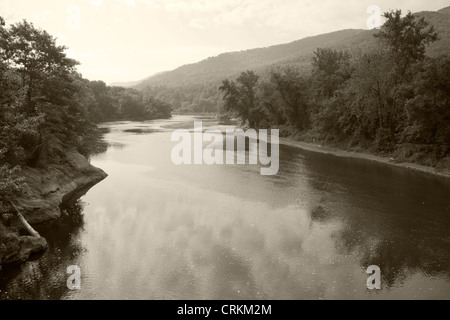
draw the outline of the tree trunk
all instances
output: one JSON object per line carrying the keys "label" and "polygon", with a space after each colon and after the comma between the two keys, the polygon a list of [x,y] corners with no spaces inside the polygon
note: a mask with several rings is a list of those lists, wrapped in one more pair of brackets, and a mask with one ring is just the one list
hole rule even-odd
{"label": "tree trunk", "polygon": [[12,201],[9,201],[15,210],[18,217],[20,221],[23,225],[26,230],[28,231],[31,236],[36,237],[40,237],[40,234],[35,230],[31,226],[26,220],[19,210],[14,204]]}

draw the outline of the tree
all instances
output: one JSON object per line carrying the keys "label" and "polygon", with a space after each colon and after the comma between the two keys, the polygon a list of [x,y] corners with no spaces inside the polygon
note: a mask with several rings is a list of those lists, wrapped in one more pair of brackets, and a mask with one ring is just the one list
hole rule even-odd
{"label": "tree", "polygon": [[225,102],[224,107],[226,112],[235,112],[242,118],[243,122],[248,121],[251,127],[257,128],[261,120],[263,112],[259,107],[257,103],[256,92],[257,84],[259,80],[259,76],[252,71],[247,71],[242,73],[235,81],[224,80],[219,89],[224,93],[223,98]]}
{"label": "tree", "polygon": [[259,80],[259,76],[252,71],[247,71],[242,73],[236,80],[239,86],[240,90],[240,94],[241,104],[246,111],[247,115],[247,120],[249,120],[251,127],[257,128],[261,120],[262,113],[257,104],[256,95],[256,87]]}
{"label": "tree", "polygon": [[269,80],[267,81],[261,82],[258,87],[258,91],[257,96],[259,102],[264,112],[264,116],[268,123],[276,126],[280,125],[284,125],[286,122],[286,116],[284,110],[284,102],[277,88],[276,84]]}
{"label": "tree", "polygon": [[[25,21],[13,25],[8,29],[3,29],[2,36],[2,40],[0,44],[3,55],[6,62],[21,75],[22,82],[22,86],[26,91],[26,98],[25,110],[30,114],[37,114],[36,105],[41,90],[50,88],[61,80],[67,80],[74,68],[79,63],[74,60],[67,58],[64,52],[66,47],[56,45],[56,39],[54,38],[45,31],[37,29],[32,24]],[[47,92],[46,98],[54,98],[58,95],[51,95],[51,92]]]}
{"label": "tree", "polygon": [[312,65],[313,69],[312,74],[312,89],[314,94],[321,99],[327,99],[332,97],[335,91],[345,83],[351,76],[350,59],[350,54],[343,51],[338,51],[331,49],[325,49],[319,48],[314,52],[314,56],[312,60]]}
{"label": "tree", "polygon": [[314,54],[312,61],[312,65],[313,69],[311,75],[310,95],[311,115],[316,131],[323,131],[325,139],[336,139],[343,133],[339,125],[340,111],[340,107],[342,104],[341,94],[337,94],[338,90],[343,88],[352,75],[351,57],[349,53],[342,51],[338,51],[331,49],[326,49],[318,48]]}
{"label": "tree", "polygon": [[403,132],[403,141],[410,143],[432,145],[437,157],[444,157],[450,153],[450,56],[433,59],[427,59],[421,67],[411,83],[411,88],[413,95],[406,101],[407,119],[407,125]]}
{"label": "tree", "polygon": [[432,27],[422,18],[418,19],[409,12],[403,19],[399,10],[384,13],[387,20],[380,31],[373,36],[379,39],[379,45],[369,52],[356,57],[351,77],[341,91],[345,101],[343,105],[339,123],[347,134],[349,134],[358,141],[371,141],[376,149],[381,151],[392,151],[400,142],[408,117],[408,111],[405,103],[411,93],[410,83],[415,76],[417,68],[425,56],[425,47],[437,39],[437,35]]}
{"label": "tree", "polygon": [[413,64],[423,60],[425,56],[426,46],[438,40],[438,35],[435,31],[433,26],[430,26],[428,22],[423,18],[417,18],[410,11],[405,17],[401,18],[402,10],[391,11],[384,13],[384,17],[387,19],[381,30],[373,36],[379,39],[388,46],[399,75],[403,78],[408,70]]}
{"label": "tree", "polygon": [[20,76],[10,64],[6,55],[7,51],[5,47],[7,45],[8,31],[5,27],[4,19],[0,19],[0,165],[6,165],[4,172],[9,172],[10,167],[21,163],[25,161],[27,157],[27,150],[33,148],[39,136],[38,131],[38,127],[43,117],[37,116],[30,117],[23,113],[23,105],[26,99],[26,95],[21,85]]}
{"label": "tree", "polygon": [[394,107],[393,90],[394,86],[392,66],[390,58],[382,53],[374,52],[365,54],[357,58],[354,67],[354,71],[351,78],[340,92],[339,96],[343,99],[344,105],[339,122],[346,133],[351,135],[357,140],[362,141],[364,140],[375,141],[377,138],[382,145],[385,138],[392,139],[392,135],[386,134],[386,130],[395,129],[393,118]]}
{"label": "tree", "polygon": [[308,89],[309,85],[307,80],[303,77],[294,68],[286,68],[280,72],[272,72],[271,77],[271,82],[274,83],[277,90],[278,91],[283,102],[283,108],[287,121],[295,128],[301,131],[307,129],[310,123],[310,117],[308,99]]}

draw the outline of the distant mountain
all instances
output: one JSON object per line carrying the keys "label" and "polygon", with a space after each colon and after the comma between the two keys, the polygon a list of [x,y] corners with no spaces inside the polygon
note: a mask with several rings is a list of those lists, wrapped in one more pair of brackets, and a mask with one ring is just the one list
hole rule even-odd
{"label": "distant mountain", "polygon": [[[305,69],[309,70],[313,53],[318,47],[354,51],[367,49],[375,41],[372,35],[377,31],[359,30],[343,30],[298,40],[290,43],[261,48],[235,52],[224,53],[193,64],[184,65],[174,70],[153,76],[138,83],[135,87],[139,89],[156,86],[177,86],[189,84],[203,84],[220,81],[225,78],[234,76],[245,70],[263,70],[271,66],[293,64]],[[428,50],[428,55],[433,56],[448,53],[450,48],[450,6],[435,12],[420,12],[415,15],[425,17],[439,32],[441,40],[431,46]]]}
{"label": "distant mountain", "polygon": [[450,15],[450,6],[449,6],[447,7],[446,7],[437,11],[439,13],[443,14]]}
{"label": "distant mountain", "polygon": [[167,72],[165,71],[163,71],[155,74],[142,80],[137,81],[125,82],[115,82],[110,84],[110,86],[124,87],[126,88],[130,87],[134,87],[141,83],[145,81],[147,81],[153,78],[161,75]]}
{"label": "distant mountain", "polygon": [[263,48],[253,49],[243,51],[224,53],[217,56],[209,58],[197,63],[185,65],[174,70],[158,76],[153,77],[140,83],[137,88],[149,85],[177,85],[185,83],[200,82],[207,82],[233,75],[248,69],[256,69],[289,60],[294,60],[300,57],[311,56],[314,50],[322,46],[338,45],[343,42],[350,42],[361,33],[366,32],[363,30],[344,30],[318,36],[307,38],[290,43]]}
{"label": "distant mountain", "polygon": [[444,54],[450,54],[450,7],[446,7],[436,12],[432,12],[430,11],[417,13],[416,15],[423,17],[433,25],[438,33],[440,38],[440,40],[432,44],[427,50],[427,54],[432,57],[435,57]]}
{"label": "distant mountain", "polygon": [[138,80],[140,81],[124,82],[115,82],[110,84],[110,86],[122,87],[126,88],[133,87],[146,80]]}

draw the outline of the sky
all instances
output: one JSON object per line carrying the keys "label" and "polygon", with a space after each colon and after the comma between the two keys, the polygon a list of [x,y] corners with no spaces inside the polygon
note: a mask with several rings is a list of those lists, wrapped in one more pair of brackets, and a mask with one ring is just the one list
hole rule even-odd
{"label": "sky", "polygon": [[402,9],[403,12],[434,11],[450,5],[448,0],[258,0],[38,0],[0,0],[0,16],[4,17],[7,24],[15,23],[25,19],[42,29],[57,37],[57,44],[67,46],[67,55],[81,63],[78,69],[84,77],[93,80],[102,80],[108,83],[140,80],[158,72],[174,69],[184,64],[197,62],[211,56],[215,56],[221,53],[269,46],[293,41],[306,37],[344,29],[369,29],[376,21],[374,17],[375,11],[367,9],[374,4],[383,12],[393,9]]}

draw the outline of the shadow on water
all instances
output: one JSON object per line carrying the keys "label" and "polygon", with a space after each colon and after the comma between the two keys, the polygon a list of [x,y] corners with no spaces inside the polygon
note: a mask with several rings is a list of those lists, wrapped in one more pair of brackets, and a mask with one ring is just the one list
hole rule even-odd
{"label": "shadow on water", "polygon": [[78,200],[63,208],[64,213],[60,219],[37,226],[36,229],[47,241],[49,246],[48,250],[42,254],[35,256],[31,260],[26,262],[19,266],[11,266],[6,268],[0,274],[0,300],[13,299],[33,300],[38,299],[44,299],[55,300],[62,299],[69,291],[66,284],[67,279],[70,275],[66,273],[68,265],[80,265],[80,256],[85,250],[80,241],[79,237],[84,228],[83,207],[83,203]]}
{"label": "shadow on water", "polygon": [[[11,299],[19,299],[30,300],[41,299],[58,300],[63,298],[68,292],[66,280],[71,275],[67,273],[67,267],[80,264],[79,256],[86,250],[80,242],[80,235],[83,231],[84,223],[83,211],[84,203],[79,199],[88,192],[98,182],[94,182],[73,193],[69,197],[64,199],[64,204],[60,207],[62,214],[59,219],[43,223],[34,227],[39,233],[43,237],[47,240],[48,248],[44,253],[33,254],[28,261],[20,265],[14,265],[6,266],[0,273],[0,300]],[[98,135],[92,138],[88,150],[88,158],[105,153],[110,147],[119,148],[124,146],[112,146],[103,139],[102,135],[110,132],[109,127],[98,130]]]}

